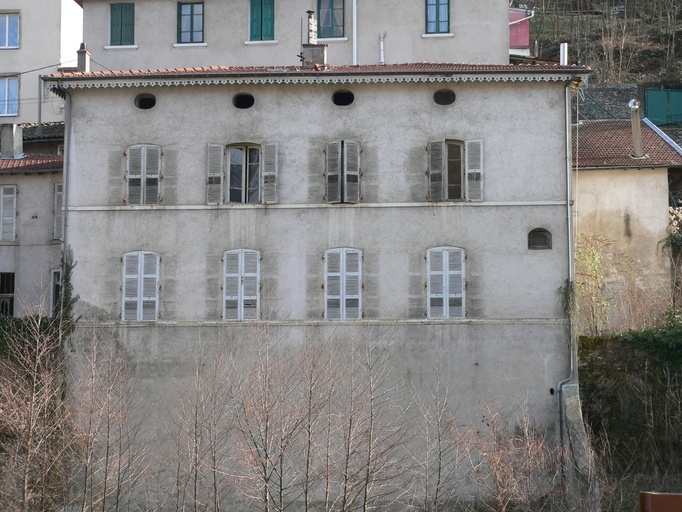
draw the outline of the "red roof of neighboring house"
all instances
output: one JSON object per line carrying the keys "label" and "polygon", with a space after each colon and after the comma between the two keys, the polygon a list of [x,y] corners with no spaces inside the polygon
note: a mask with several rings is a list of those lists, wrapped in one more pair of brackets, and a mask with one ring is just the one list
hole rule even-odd
{"label": "red roof of neighboring house", "polygon": [[12,159],[10,158],[0,158],[0,174],[16,174],[29,173],[52,172],[56,171],[61,172],[63,168],[63,156],[59,155],[28,154],[23,158]]}
{"label": "red roof of neighboring house", "polygon": [[501,72],[524,73],[569,72],[589,72],[590,68],[585,66],[550,64],[546,63],[517,65],[485,64],[429,63],[415,63],[380,65],[362,65],[358,66],[340,65],[319,66],[313,69],[305,69],[299,66],[247,67],[216,66],[149,70],[113,70],[82,72],[70,71],[48,75],[52,79],[144,78],[173,77],[207,77],[230,76],[297,75],[314,75],[318,76],[324,74],[337,75],[398,74],[440,73],[497,73]]}
{"label": "red roof of neighboring house", "polygon": [[573,127],[573,165],[579,168],[636,168],[671,167],[682,166],[682,150],[669,138],[649,121],[645,119],[641,120],[642,143],[643,151],[647,158],[635,159],[630,156],[634,152],[631,120],[598,120],[584,121]]}

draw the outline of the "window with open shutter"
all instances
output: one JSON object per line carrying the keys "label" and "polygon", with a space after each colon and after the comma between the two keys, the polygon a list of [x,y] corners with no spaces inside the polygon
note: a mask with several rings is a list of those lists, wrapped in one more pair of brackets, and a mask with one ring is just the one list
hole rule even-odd
{"label": "window with open shutter", "polygon": [[359,142],[341,140],[329,143],[325,145],[326,164],[325,168],[326,188],[326,198],[328,203],[358,203],[361,199],[361,191],[360,180],[362,175],[361,164],[362,147]]}
{"label": "window with open shutter", "polygon": [[356,249],[348,248],[329,249],[325,253],[325,318],[343,320],[362,318],[362,274],[361,270],[362,260],[362,252]]}
{"label": "window with open shutter", "polygon": [[136,145],[127,148],[126,196],[126,203],[129,205],[145,205],[158,204],[160,200],[161,160],[162,155],[160,146],[150,145]]}
{"label": "window with open shutter", "polygon": [[0,217],[1,233],[0,240],[5,241],[14,241],[16,236],[16,202],[17,190],[15,185],[0,187]]}
{"label": "window with open shutter", "polygon": [[254,250],[238,249],[225,252],[223,260],[224,267],[223,298],[223,319],[228,320],[257,320],[260,315],[260,253]]}
{"label": "window with open shutter", "polygon": [[429,318],[456,318],[465,316],[464,250],[456,247],[438,247],[427,250],[427,259],[428,279],[427,283],[428,295],[427,314]]}
{"label": "window with open shutter", "polygon": [[465,144],[466,174],[466,199],[472,201],[479,201],[483,199],[483,140],[467,140]]}
{"label": "window with open shutter", "polygon": [[54,218],[53,235],[53,239],[61,239],[63,234],[63,222],[64,214],[63,210],[64,206],[63,201],[63,184],[57,183],[54,187],[54,211],[53,220]]}
{"label": "window with open shutter", "polygon": [[224,157],[225,149],[224,145],[209,143],[207,153],[207,204],[223,204],[223,199],[224,163]]}
{"label": "window with open shutter", "polygon": [[157,253],[142,251],[136,251],[124,254],[123,285],[123,301],[122,314],[123,320],[138,321],[155,321],[158,317],[159,257]]}

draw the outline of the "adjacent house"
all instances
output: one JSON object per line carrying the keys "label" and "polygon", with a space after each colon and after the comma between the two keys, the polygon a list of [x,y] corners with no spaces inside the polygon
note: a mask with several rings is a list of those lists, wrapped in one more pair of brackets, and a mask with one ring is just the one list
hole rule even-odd
{"label": "adjacent house", "polygon": [[640,121],[635,103],[633,120],[592,120],[579,122],[573,129],[573,151],[575,207],[575,227],[577,232],[586,236],[597,236],[605,239],[612,262],[637,274],[637,287],[648,292],[652,301],[654,296],[669,296],[671,275],[668,255],[661,249],[669,220],[668,206],[677,206],[676,184],[682,171],[682,149],[650,121],[645,118]]}

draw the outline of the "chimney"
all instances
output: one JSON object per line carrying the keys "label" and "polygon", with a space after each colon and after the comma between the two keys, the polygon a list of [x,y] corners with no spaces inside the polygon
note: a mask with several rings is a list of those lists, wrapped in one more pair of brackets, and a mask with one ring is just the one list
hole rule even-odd
{"label": "chimney", "polygon": [[639,103],[637,100],[631,99],[628,104],[631,114],[631,120],[634,152],[631,156],[637,159],[646,157],[643,152],[639,107]]}
{"label": "chimney", "polygon": [[86,48],[86,44],[82,42],[79,49],[77,52],[78,56],[77,63],[77,72],[90,72],[90,52]]}
{"label": "chimney", "polygon": [[560,44],[560,65],[565,66],[569,65],[568,64],[568,43],[565,42]]}
{"label": "chimney", "polygon": [[315,17],[315,11],[311,10],[305,12],[308,14],[308,29],[307,44],[313,45],[317,45],[317,21]]}
{"label": "chimney", "polygon": [[23,150],[23,129],[18,124],[2,124],[0,128],[0,142],[2,150],[1,157],[4,159],[18,159],[24,157]]}

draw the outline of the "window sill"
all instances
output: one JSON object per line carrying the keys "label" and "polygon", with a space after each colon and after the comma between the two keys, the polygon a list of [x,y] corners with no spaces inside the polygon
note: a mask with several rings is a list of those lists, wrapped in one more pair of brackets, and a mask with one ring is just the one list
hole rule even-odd
{"label": "window sill", "polygon": [[425,33],[427,34],[422,34],[421,38],[450,38],[454,37],[454,33]]}
{"label": "window sill", "polygon": [[19,241],[18,240],[10,241],[1,241],[0,239],[0,246],[17,246],[19,245]]}
{"label": "window sill", "polygon": [[174,49],[175,48],[183,48],[202,47],[206,47],[209,45],[208,44],[204,42],[205,43],[179,43],[173,44]]}
{"label": "window sill", "polygon": [[2,46],[4,47],[0,47],[0,51],[3,50],[17,50],[21,48],[18,46]]}
{"label": "window sill", "polygon": [[319,38],[317,39],[318,43],[337,43],[346,42],[350,39],[348,37],[344,37],[324,38]]}
{"label": "window sill", "polygon": [[116,45],[110,46],[112,45],[108,46],[105,46],[104,49],[107,50],[134,50],[138,49],[138,45]]}
{"label": "window sill", "polygon": [[257,45],[255,46],[261,45],[265,46],[272,45],[276,45],[278,44],[278,40],[257,40],[255,41],[244,41],[245,46],[246,45]]}
{"label": "window sill", "polygon": [[0,117],[14,117],[18,116],[18,112],[14,112],[16,113],[0,114]]}

